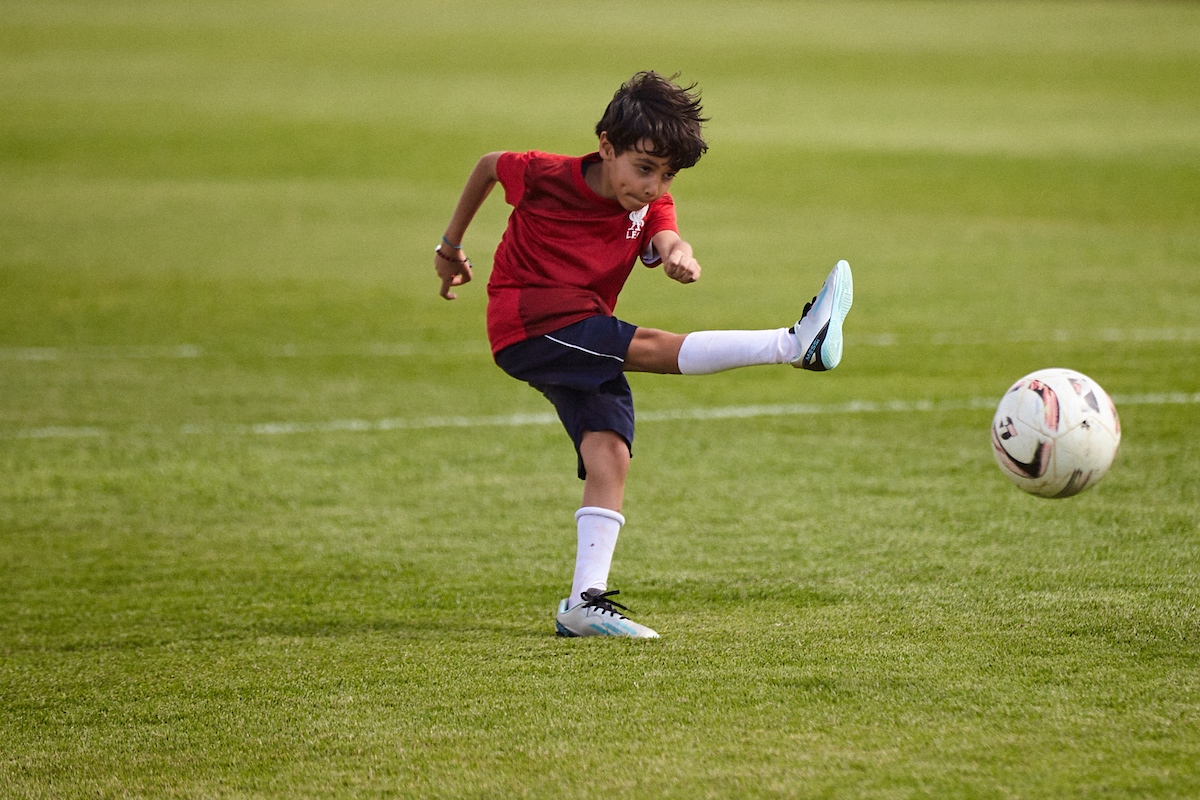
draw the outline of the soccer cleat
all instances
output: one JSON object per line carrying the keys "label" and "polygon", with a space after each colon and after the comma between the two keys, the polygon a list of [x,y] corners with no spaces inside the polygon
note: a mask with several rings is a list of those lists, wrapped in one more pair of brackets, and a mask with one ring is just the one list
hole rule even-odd
{"label": "soccer cleat", "polygon": [[823,371],[835,368],[841,360],[843,346],[842,333],[843,322],[851,307],[853,299],[853,285],[852,274],[848,262],[840,260],[826,279],[818,295],[806,305],[800,320],[793,326],[792,331],[800,347],[801,356],[791,362],[792,366],[817,371]]}
{"label": "soccer cleat", "polygon": [[604,636],[610,637],[659,638],[659,633],[625,617],[618,609],[628,611],[626,607],[610,599],[620,591],[605,591],[590,588],[582,593],[583,601],[568,609],[569,599],[563,599],[560,603],[556,618],[556,631],[558,636],[569,637]]}

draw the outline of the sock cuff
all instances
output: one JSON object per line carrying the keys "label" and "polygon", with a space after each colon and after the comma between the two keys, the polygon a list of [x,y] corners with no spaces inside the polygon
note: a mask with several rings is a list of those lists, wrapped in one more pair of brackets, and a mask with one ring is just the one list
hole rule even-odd
{"label": "sock cuff", "polygon": [[583,516],[597,516],[602,517],[616,521],[619,525],[623,526],[626,520],[624,516],[618,512],[608,509],[600,507],[582,507],[575,512],[574,518],[577,523]]}

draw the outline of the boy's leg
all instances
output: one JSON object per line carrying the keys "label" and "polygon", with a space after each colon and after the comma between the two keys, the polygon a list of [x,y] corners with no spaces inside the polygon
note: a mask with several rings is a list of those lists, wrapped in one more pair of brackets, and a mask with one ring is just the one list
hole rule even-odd
{"label": "boy's leg", "polygon": [[708,374],[746,366],[789,363],[800,357],[801,349],[791,329],[715,331],[701,331],[683,335],[639,327],[629,348],[625,366],[626,371],[693,375]]}
{"label": "boy's leg", "polygon": [[708,374],[745,366],[790,363],[795,366],[817,371],[832,369],[840,362],[842,351],[842,324],[853,301],[853,281],[848,262],[840,261],[830,273],[819,292],[805,308],[800,320],[790,328],[731,331],[702,331],[683,335],[643,328],[637,330],[630,344],[625,364],[626,371],[672,374]]}
{"label": "boy's leg", "polygon": [[583,434],[580,451],[586,470],[586,476],[582,505],[575,515],[577,526],[577,550],[574,574],[569,601],[572,606],[580,602],[583,592],[590,589],[607,590],[607,582],[620,529],[625,521],[621,511],[625,482],[630,462],[630,450],[624,439],[612,431],[588,431]]}
{"label": "boy's leg", "polygon": [[611,430],[598,431],[585,431],[582,436],[579,451],[584,463],[586,475],[582,502],[583,506],[593,506],[606,508],[618,512],[622,511],[624,488],[631,460],[630,449],[624,438]]}
{"label": "boy's leg", "polygon": [[561,636],[613,636],[643,638],[659,638],[655,631],[624,616],[625,607],[610,598],[618,592],[608,590],[608,577],[618,537],[625,520],[620,511],[630,460],[629,446],[625,438],[611,430],[589,431],[583,433],[579,448],[586,472],[583,506],[574,514],[577,525],[577,551],[571,594],[560,603],[556,619],[556,631]]}
{"label": "boy's leg", "polygon": [[640,372],[662,374],[680,374],[679,361],[680,351],[688,335],[647,328],[639,327],[635,332],[625,357],[624,370],[630,372]]}

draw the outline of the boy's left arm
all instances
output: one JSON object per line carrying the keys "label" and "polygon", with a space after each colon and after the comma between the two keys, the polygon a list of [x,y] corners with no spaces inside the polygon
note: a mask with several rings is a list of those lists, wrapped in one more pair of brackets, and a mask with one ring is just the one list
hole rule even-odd
{"label": "boy's left arm", "polygon": [[696,281],[700,276],[701,268],[693,255],[692,247],[674,230],[662,230],[655,234],[651,240],[655,249],[660,255],[664,271],[667,276],[681,283],[687,284]]}

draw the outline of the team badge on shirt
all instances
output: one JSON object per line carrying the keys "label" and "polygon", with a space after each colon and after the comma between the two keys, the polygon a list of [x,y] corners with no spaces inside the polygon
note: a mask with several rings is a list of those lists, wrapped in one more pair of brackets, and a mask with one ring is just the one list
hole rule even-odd
{"label": "team badge on shirt", "polygon": [[645,217],[649,208],[648,204],[637,211],[630,212],[629,217],[631,224],[626,233],[626,239],[636,239],[641,236],[645,223]]}

